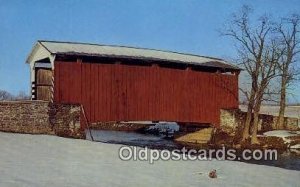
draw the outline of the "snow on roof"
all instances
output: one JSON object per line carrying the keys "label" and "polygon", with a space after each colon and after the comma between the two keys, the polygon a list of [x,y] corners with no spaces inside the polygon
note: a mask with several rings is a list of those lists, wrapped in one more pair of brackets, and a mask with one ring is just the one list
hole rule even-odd
{"label": "snow on roof", "polygon": [[[167,62],[172,62],[184,64],[196,65],[210,67],[214,67],[226,69],[237,70],[241,70],[236,66],[232,65],[225,61],[221,59],[189,54],[151,49],[120,46],[104,45],[84,43],[67,42],[47,41],[38,41],[38,45],[39,44],[45,48],[53,55],[57,54],[76,55],[107,57],[131,58],[134,59],[149,60]],[[32,56],[33,51],[30,56]]]}

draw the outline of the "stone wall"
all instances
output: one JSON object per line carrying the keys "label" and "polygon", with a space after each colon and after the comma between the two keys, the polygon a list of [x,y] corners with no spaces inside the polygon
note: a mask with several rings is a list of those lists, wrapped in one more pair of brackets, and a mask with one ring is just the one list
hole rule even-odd
{"label": "stone wall", "polygon": [[80,129],[80,119],[81,109],[80,105],[60,104],[50,104],[49,102],[41,101],[2,101],[0,104],[0,131],[9,132],[21,133],[40,134],[48,134],[53,135],[55,134],[59,136],[77,138],[85,138],[84,130]]}
{"label": "stone wall", "polygon": [[50,115],[50,122],[53,126],[53,130],[55,134],[59,136],[66,137],[80,138],[84,139],[85,137],[84,129],[81,129],[80,123],[81,113],[81,109],[80,105],[68,104],[51,104],[49,117]]}
{"label": "stone wall", "polygon": [[[229,133],[234,133],[240,127],[241,127],[245,119],[246,115],[246,113],[241,111],[242,110],[229,110],[223,109],[221,110],[220,121],[220,128]],[[272,130],[278,130],[276,126],[277,117],[272,115],[260,114],[259,117],[259,122],[258,131],[263,132],[269,131]],[[300,122],[298,118],[295,118],[285,117],[284,124],[284,129],[287,130],[298,130],[300,129],[299,125]]]}
{"label": "stone wall", "polygon": [[4,102],[0,102],[0,131],[13,132],[23,133],[40,134],[53,134],[52,127],[49,121],[49,102],[33,101],[6,101]]}

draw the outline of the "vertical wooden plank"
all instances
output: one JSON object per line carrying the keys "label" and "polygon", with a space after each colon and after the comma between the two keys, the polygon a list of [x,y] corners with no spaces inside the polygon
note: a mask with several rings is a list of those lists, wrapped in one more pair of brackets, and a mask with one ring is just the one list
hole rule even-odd
{"label": "vertical wooden plank", "polygon": [[82,85],[83,83],[82,90],[82,101],[85,111],[86,116],[88,119],[88,120],[92,122],[90,119],[91,119],[91,115],[90,108],[91,110],[90,103],[90,71],[90,64],[85,62],[85,63],[82,64]]}
{"label": "vertical wooden plank", "polygon": [[98,67],[99,69],[99,64],[94,64],[93,69],[95,71],[93,71],[95,78],[94,76],[95,85],[94,83],[95,87],[95,93],[93,94],[94,104],[94,121],[97,121],[98,117],[99,109],[99,84],[100,86],[99,79],[99,74]]}
{"label": "vertical wooden plank", "polygon": [[60,78],[59,73],[59,66],[57,62],[55,60],[54,65],[54,102],[59,102],[59,76]]}
{"label": "vertical wooden plank", "polygon": [[117,106],[118,104],[118,92],[119,82],[117,72],[117,64],[113,64],[112,67],[112,80],[111,84],[112,88],[112,93],[110,98],[111,104],[111,120],[115,119],[117,122],[119,119],[119,115]]}
{"label": "vertical wooden plank", "polygon": [[74,102],[76,103],[80,103],[81,101],[81,64],[79,63],[80,64],[76,64],[75,69],[74,78],[72,84],[74,84],[74,91],[73,89],[72,94],[74,94],[75,98],[74,96]]}
{"label": "vertical wooden plank", "polygon": [[128,108],[127,103],[127,97],[128,93],[127,93],[128,77],[128,69],[126,65],[123,65],[122,68],[122,79],[123,81],[122,86],[123,90],[122,95],[122,104],[123,108],[122,109],[123,115],[123,119],[126,121],[128,121],[128,115],[127,111],[128,113],[127,106]]}
{"label": "vertical wooden plank", "polygon": [[87,83],[88,89],[87,87],[88,103],[88,108],[89,112],[88,117],[91,122],[92,116],[92,91],[91,86],[93,83],[91,82],[93,82],[92,78],[91,69],[92,64],[90,63],[86,63],[87,65],[87,73],[86,71],[87,75],[86,73],[87,79]]}
{"label": "vertical wooden plank", "polygon": [[68,74],[66,76],[67,71],[66,73],[65,67],[65,63],[61,63],[60,66],[60,71],[61,69],[60,73],[61,85],[62,85],[60,93],[61,95],[61,100],[62,102],[66,102],[67,100],[67,96],[66,98],[67,93],[67,89],[65,89],[67,86],[65,79]]}
{"label": "vertical wooden plank", "polygon": [[96,64],[90,64],[90,77],[89,75],[90,88],[89,93],[90,91],[90,105],[91,121],[95,121],[95,101],[96,97],[94,97],[94,96],[96,92],[96,84],[95,86],[96,80],[96,75],[97,75],[95,71],[96,67]]}
{"label": "vertical wooden plank", "polygon": [[83,106],[85,112],[86,118],[87,116],[87,111],[88,113],[87,109],[86,94],[87,93],[86,90],[86,75],[85,77],[86,71],[86,67],[85,63],[82,63],[81,66],[81,103]]}
{"label": "vertical wooden plank", "polygon": [[104,88],[106,91],[106,104],[108,116],[108,121],[113,121],[113,110],[112,112],[113,105],[112,107],[113,91],[112,84],[114,83],[113,81],[113,77],[112,70],[113,66],[111,65],[106,65],[106,76],[103,76],[103,77],[105,80],[105,88]]}
{"label": "vertical wooden plank", "polygon": [[98,86],[98,87],[97,91],[98,89],[97,98],[98,98],[97,103],[97,111],[96,120],[101,121],[106,119],[106,114],[102,115],[101,114],[101,113],[105,113],[106,109],[105,108],[101,108],[105,105],[103,101],[104,101],[104,98],[103,93],[104,93],[102,89],[103,89],[103,85],[102,76],[103,75],[102,70],[102,64],[98,64],[97,69]]}
{"label": "vertical wooden plank", "polygon": [[121,121],[127,120],[126,119],[126,114],[125,110],[126,106],[126,73],[124,69],[126,69],[126,65],[124,65],[120,64],[118,68],[119,74],[118,72],[119,82],[119,93],[118,102],[119,100],[118,106],[120,115],[119,116]]}

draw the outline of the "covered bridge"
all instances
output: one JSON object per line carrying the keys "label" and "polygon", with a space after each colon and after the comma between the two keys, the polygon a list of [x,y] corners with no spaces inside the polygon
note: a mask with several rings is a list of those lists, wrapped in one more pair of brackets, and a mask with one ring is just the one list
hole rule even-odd
{"label": "covered bridge", "polygon": [[187,123],[198,123],[219,125],[220,117],[220,109],[238,108],[238,82],[239,68],[220,59],[195,55],[150,49],[81,43],[48,41],[38,41],[33,48],[27,60],[31,70],[32,100],[46,100],[58,103],[76,103],[83,105],[87,117],[90,122],[126,121],[169,121]]}

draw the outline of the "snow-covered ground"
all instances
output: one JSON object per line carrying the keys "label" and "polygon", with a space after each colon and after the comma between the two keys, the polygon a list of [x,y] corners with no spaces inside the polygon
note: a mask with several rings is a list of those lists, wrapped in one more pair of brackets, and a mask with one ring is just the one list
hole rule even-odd
{"label": "snow-covered ground", "polygon": [[[0,186],[10,187],[11,186],[33,187],[48,186],[68,186],[72,187],[81,186],[102,186],[106,187],[113,186],[147,186],[151,187],[158,186],[236,186],[299,186],[300,172],[273,167],[229,161],[158,161],[151,165],[146,161],[121,161],[118,157],[118,151],[120,145],[62,138],[54,136],[40,135],[30,135],[6,133],[0,133]],[[218,174],[218,179],[211,179],[206,175],[211,169],[216,169]]]}
{"label": "snow-covered ground", "polygon": [[[261,105],[260,113],[263,114],[274,115],[278,115],[279,110],[279,106],[263,105],[262,107]],[[300,106],[287,106],[286,109],[285,116],[287,117],[291,117],[300,118]],[[247,106],[245,105],[240,105],[239,108],[243,111],[247,111]]]}
{"label": "snow-covered ground", "polygon": [[269,131],[264,133],[264,135],[268,136],[272,136],[284,138],[294,136],[298,136],[300,135],[300,131],[296,131],[280,130],[272,130],[274,131]]}

